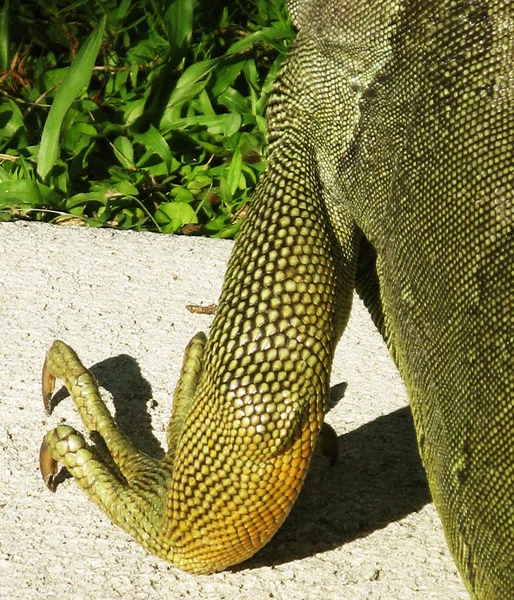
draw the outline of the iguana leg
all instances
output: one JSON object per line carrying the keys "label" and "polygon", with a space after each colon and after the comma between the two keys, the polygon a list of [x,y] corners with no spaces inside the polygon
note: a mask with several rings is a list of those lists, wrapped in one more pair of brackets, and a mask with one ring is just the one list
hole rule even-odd
{"label": "iguana leg", "polygon": [[[46,405],[54,377],[64,379],[88,431],[97,433],[107,450],[93,448],[75,431],[64,427],[48,434],[41,458],[43,475],[51,484],[56,461],[68,466],[82,488],[119,524],[152,552],[183,569],[198,573],[214,572],[247,559],[268,542],[287,517],[301,489],[322,426],[328,400],[330,367],[335,347],[350,312],[360,235],[351,218],[342,219],[336,236],[324,205],[324,186],[307,137],[284,134],[283,146],[270,153],[266,176],[257,191],[233,253],[208,342],[200,334],[188,346],[168,432],[169,452],[162,461],[151,459],[133,447],[116,426],[100,397],[92,375],[85,369],[71,349],[57,341],[49,352],[44,374]],[[75,467],[85,456],[87,466]],[[333,432],[331,456],[335,460]]]}

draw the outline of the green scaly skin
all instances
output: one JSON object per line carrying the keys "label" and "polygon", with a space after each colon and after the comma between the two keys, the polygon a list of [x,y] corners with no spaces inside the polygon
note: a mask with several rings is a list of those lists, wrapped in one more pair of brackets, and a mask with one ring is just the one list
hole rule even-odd
{"label": "green scaly skin", "polygon": [[57,462],[66,466],[89,496],[149,550],[186,570],[205,574],[242,561],[266,544],[287,516],[301,488],[324,416],[333,351],[348,319],[354,288],[358,291],[387,342],[410,394],[420,452],[452,554],[473,599],[506,600],[514,598],[514,247],[512,194],[513,82],[511,63],[514,52],[512,11],[508,0],[376,0],[290,0],[289,7],[300,34],[278,77],[269,109],[270,142],[268,164],[233,252],[209,341],[196,336],[187,350],[168,434],[169,452],[161,462],[143,455],[120,433],[99,397],[94,381],[69,348],[57,341],[48,354],[43,381],[48,406],[54,376],[64,379],[87,428],[106,443],[91,448],[75,430],[63,425],[46,435],[41,457],[43,475],[51,487]]}
{"label": "green scaly skin", "polygon": [[[204,340],[197,335],[187,351],[168,434],[169,452],[161,462],[143,455],[119,432],[100,397],[92,376],[69,347],[57,340],[49,351],[43,373],[44,393],[48,408],[54,378],[64,379],[88,431],[95,431],[104,441],[112,460],[88,445],[79,433],[64,425],[46,435],[43,451],[44,477],[52,487],[56,461],[67,467],[80,485],[107,514],[148,549],[181,568],[201,574],[219,570],[250,557],[269,540],[287,516],[301,488],[324,415],[333,349],[343,325],[341,316],[348,313],[354,281],[345,279],[342,258],[325,209],[315,193],[316,165],[290,165],[278,151],[243,228],[243,233],[231,259],[228,275],[203,357]],[[346,306],[335,302],[346,294]],[[356,249],[346,263],[355,263]],[[277,200],[269,205],[272,190]]]}

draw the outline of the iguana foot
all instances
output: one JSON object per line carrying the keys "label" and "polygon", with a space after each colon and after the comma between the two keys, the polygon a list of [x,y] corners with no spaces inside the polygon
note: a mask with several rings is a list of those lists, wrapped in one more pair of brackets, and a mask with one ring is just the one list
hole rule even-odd
{"label": "iguana foot", "polygon": [[91,372],[86,369],[74,351],[62,342],[56,341],[49,350],[43,367],[42,382],[43,399],[48,415],[52,410],[51,401],[56,379],[63,379],[92,443],[87,442],[83,434],[63,423],[47,433],[43,440],[40,451],[40,469],[44,482],[51,491],[56,491],[58,464],[63,465],[90,498],[104,510],[111,520],[123,528],[150,550],[161,555],[165,554],[156,526],[161,523],[164,512],[164,500],[169,483],[170,473],[170,462],[153,459],[137,449],[118,428],[111,414],[100,396],[97,383]]}

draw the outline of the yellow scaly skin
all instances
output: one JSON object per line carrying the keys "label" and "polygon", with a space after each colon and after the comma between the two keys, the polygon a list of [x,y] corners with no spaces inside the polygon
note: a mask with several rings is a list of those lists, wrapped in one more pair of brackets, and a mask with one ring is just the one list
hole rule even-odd
{"label": "yellow scaly skin", "polygon": [[208,341],[198,336],[188,348],[168,434],[169,452],[161,462],[143,455],[119,432],[98,395],[95,383],[70,349],[57,341],[48,354],[43,380],[48,407],[54,377],[63,378],[89,431],[106,443],[92,449],[76,431],[63,425],[46,435],[41,456],[42,472],[51,487],[57,462],[66,466],[89,496],[149,550],[187,570],[204,574],[243,561],[270,540],[289,512],[299,492],[323,421],[333,351],[349,315],[353,290],[357,289],[385,338],[409,390],[421,455],[453,557],[474,600],[509,600],[514,598],[514,251],[512,192],[513,86],[511,63],[514,52],[512,11],[508,0],[325,0],[290,0],[289,7],[300,34],[278,77],[269,109],[270,142],[268,163],[231,258],[218,309]]}

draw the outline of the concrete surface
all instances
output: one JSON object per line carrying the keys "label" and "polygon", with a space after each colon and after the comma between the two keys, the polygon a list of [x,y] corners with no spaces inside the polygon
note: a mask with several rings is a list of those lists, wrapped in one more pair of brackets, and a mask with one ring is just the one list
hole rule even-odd
{"label": "concrete surface", "polygon": [[319,600],[464,600],[468,599],[448,552],[439,521],[431,504],[417,453],[403,386],[382,342],[361,305],[355,305],[350,324],[339,347],[332,376],[334,396],[342,398],[327,418],[340,436],[341,456],[337,466],[330,468],[322,456],[316,458],[303,491],[288,521],[267,547],[247,563],[231,571],[209,576],[191,576],[146,553],[86,499],[71,479],[64,482],[53,495],[44,486],[38,470],[38,452],[44,432],[63,420],[79,426],[72,404],[62,391],[58,393],[59,404],[50,419],[45,416],[40,391],[40,376],[45,352],[55,337],[70,343],[98,378],[122,428],[145,450],[157,456],[162,450],[171,407],[170,398],[179,371],[183,349],[194,332],[208,329],[212,316],[188,312],[186,305],[216,303],[232,242],[32,224],[0,224],[0,321],[2,325],[0,387],[0,600],[190,599]]}

